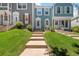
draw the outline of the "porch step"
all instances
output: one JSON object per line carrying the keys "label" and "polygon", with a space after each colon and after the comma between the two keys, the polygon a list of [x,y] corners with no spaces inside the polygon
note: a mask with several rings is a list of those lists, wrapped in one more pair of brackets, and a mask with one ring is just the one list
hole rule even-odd
{"label": "porch step", "polygon": [[47,46],[45,42],[46,41],[29,41],[26,45],[27,48],[47,48]]}
{"label": "porch step", "polygon": [[44,40],[44,37],[32,37],[29,39],[34,40]]}
{"label": "porch step", "polygon": [[43,37],[43,34],[32,34],[32,37]]}
{"label": "porch step", "polygon": [[43,34],[43,32],[33,32],[33,34]]}
{"label": "porch step", "polygon": [[48,55],[47,52],[48,54],[47,48],[26,48],[21,55],[22,56],[48,56]]}

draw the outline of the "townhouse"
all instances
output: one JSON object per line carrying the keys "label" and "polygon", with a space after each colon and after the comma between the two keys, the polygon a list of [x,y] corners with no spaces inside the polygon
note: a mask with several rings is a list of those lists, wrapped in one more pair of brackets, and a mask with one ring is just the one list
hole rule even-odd
{"label": "townhouse", "polygon": [[31,3],[0,3],[0,25],[15,25],[17,21],[19,21],[23,22],[24,25],[31,24],[32,26],[32,30],[48,30],[52,27],[56,28],[54,29],[59,29],[70,30],[71,28],[71,21],[73,17],[73,4],[71,3],[55,3],[51,5],[53,6],[46,6],[48,5],[44,6],[43,5],[39,6],[35,5],[37,4]]}
{"label": "townhouse", "polygon": [[70,30],[71,28],[71,21],[73,17],[73,4],[71,3],[56,3],[51,6],[50,7],[46,6],[37,6],[36,4],[33,10],[34,19],[33,17],[32,21],[32,24],[33,30],[46,30],[51,28],[49,27],[54,27],[55,29],[59,29]]}
{"label": "townhouse", "polygon": [[25,24],[31,24],[32,14],[32,3],[0,3],[0,24],[3,25],[15,25],[17,21],[21,21],[22,22]]}

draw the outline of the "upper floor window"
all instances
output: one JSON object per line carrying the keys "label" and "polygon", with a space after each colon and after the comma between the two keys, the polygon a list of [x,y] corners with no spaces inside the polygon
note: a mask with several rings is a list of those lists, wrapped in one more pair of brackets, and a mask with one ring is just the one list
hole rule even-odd
{"label": "upper floor window", "polygon": [[42,9],[41,8],[37,8],[37,15],[42,15]]}
{"label": "upper floor window", "polygon": [[9,6],[8,7],[8,3],[0,3],[0,10],[7,10]]}
{"label": "upper floor window", "polygon": [[7,3],[2,3],[2,6],[7,6]]}
{"label": "upper floor window", "polygon": [[67,7],[67,13],[71,12],[70,11],[69,7]]}
{"label": "upper floor window", "polygon": [[26,10],[27,8],[27,4],[25,3],[18,3],[17,5],[17,9],[22,10]]}
{"label": "upper floor window", "polygon": [[56,15],[57,14],[61,14],[62,12],[62,7],[58,6],[57,6],[55,10]]}
{"label": "upper floor window", "polygon": [[2,6],[8,6],[8,4],[6,3],[0,3],[0,6],[4,7]]}
{"label": "upper floor window", "polygon": [[49,15],[49,10],[50,9],[46,8],[44,10],[44,15]]}
{"label": "upper floor window", "polygon": [[66,6],[64,10],[65,10],[65,13],[69,13],[67,14],[71,13],[71,6]]}
{"label": "upper floor window", "polygon": [[60,13],[60,7],[57,8],[57,13]]}

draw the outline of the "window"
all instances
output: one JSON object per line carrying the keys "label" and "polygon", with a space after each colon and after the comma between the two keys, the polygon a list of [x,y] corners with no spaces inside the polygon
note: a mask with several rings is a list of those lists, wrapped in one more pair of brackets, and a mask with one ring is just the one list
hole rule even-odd
{"label": "window", "polygon": [[5,20],[8,20],[8,17],[6,11],[5,13],[5,17],[4,15]]}
{"label": "window", "polygon": [[44,10],[44,15],[49,15],[49,10],[50,9],[46,8]]}
{"label": "window", "polygon": [[42,9],[41,8],[37,8],[37,15],[42,15]]}
{"label": "window", "polygon": [[46,22],[46,25],[48,25],[48,19]]}
{"label": "window", "polygon": [[37,21],[37,26],[39,26],[39,21]]}
{"label": "window", "polygon": [[2,6],[7,6],[7,3],[2,3]]}
{"label": "window", "polygon": [[0,3],[0,10],[7,10],[8,9],[7,5],[8,7],[8,3]]}
{"label": "window", "polygon": [[71,13],[71,7],[70,6],[66,6],[64,10],[65,10],[65,13],[69,13],[67,14]]}
{"label": "window", "polygon": [[56,15],[57,14],[61,14],[62,12],[62,7],[61,6],[57,6],[55,10]]}
{"label": "window", "polygon": [[70,8],[68,6],[67,8],[67,13],[71,12],[70,11]]}
{"label": "window", "polygon": [[60,7],[57,8],[57,13],[60,13]]}
{"label": "window", "polygon": [[18,3],[17,7],[18,7],[19,10],[26,10],[27,8],[27,4],[25,3]]}

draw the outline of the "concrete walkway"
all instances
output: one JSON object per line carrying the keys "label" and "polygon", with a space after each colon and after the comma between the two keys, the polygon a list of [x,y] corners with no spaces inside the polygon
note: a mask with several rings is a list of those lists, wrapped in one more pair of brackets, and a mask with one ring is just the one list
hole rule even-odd
{"label": "concrete walkway", "polygon": [[65,31],[61,30],[56,30],[56,32],[69,36],[75,39],[78,39],[79,41],[79,35],[74,32]]}
{"label": "concrete walkway", "polygon": [[32,35],[32,37],[31,37],[29,42],[27,44],[26,42],[26,47],[24,51],[22,52],[20,56],[47,56],[48,54],[47,55],[48,51],[47,46],[44,40],[43,33],[44,32],[33,32]]}

